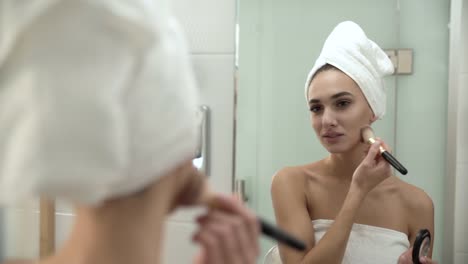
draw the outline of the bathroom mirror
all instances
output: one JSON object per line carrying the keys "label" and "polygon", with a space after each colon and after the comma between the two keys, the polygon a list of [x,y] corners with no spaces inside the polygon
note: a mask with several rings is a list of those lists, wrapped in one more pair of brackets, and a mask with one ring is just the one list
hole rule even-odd
{"label": "bathroom mirror", "polygon": [[[340,21],[351,20],[359,24],[370,38],[391,55],[394,61],[401,50],[401,62],[410,59],[410,73],[399,73],[384,79],[387,91],[387,108],[385,117],[373,125],[376,135],[384,139],[398,159],[407,166],[409,173],[405,176],[395,173],[400,178],[423,189],[433,199],[435,210],[435,240],[433,257],[441,261],[444,242],[445,226],[448,220],[444,218],[444,209],[447,115],[450,2],[437,0],[425,1],[378,0],[342,1],[337,0],[323,1],[288,0],[265,1],[257,0],[239,0],[238,17],[238,61],[235,174],[236,179],[245,179],[250,206],[265,218],[275,221],[270,195],[271,177],[281,168],[309,163],[323,158],[328,154],[316,137],[310,122],[308,109],[304,94],[304,84],[308,73],[320,52],[326,37]],[[275,242],[262,239],[262,252],[264,255]]]}

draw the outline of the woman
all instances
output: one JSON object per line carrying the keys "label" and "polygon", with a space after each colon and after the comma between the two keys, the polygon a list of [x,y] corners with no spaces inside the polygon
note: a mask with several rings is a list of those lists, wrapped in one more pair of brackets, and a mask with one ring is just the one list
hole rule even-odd
{"label": "woman", "polygon": [[[357,24],[348,21],[339,24],[329,36],[318,59],[306,82],[306,94],[312,126],[322,145],[326,148],[330,155],[324,159],[301,166],[284,168],[274,176],[271,188],[272,200],[278,225],[307,242],[307,250],[302,252],[291,250],[279,244],[279,251],[283,263],[405,263],[412,263],[410,244],[413,245],[417,232],[426,227],[434,235],[434,210],[431,198],[419,188],[406,183],[393,175],[390,165],[380,156],[379,145],[389,149],[381,139],[369,147],[361,139],[361,128],[368,126],[383,116],[385,109],[385,93],[382,82],[382,77],[393,72],[393,66],[382,50],[368,38]],[[422,263],[431,263],[432,245],[428,258],[421,259]]]}
{"label": "woman", "polygon": [[0,91],[0,203],[7,204],[30,198],[44,197],[69,201],[76,209],[75,223],[66,243],[52,256],[36,261],[11,261],[6,263],[75,264],[149,264],[160,263],[164,224],[168,215],[180,206],[202,206],[210,209],[197,219],[197,229],[192,240],[201,246],[195,262],[201,264],[227,263],[232,264],[255,263],[258,252],[259,225],[254,214],[242,206],[233,198],[210,191],[205,177],[191,164],[197,143],[195,112],[197,108],[197,91],[189,62],[187,49],[179,28],[170,12],[166,1],[96,1],[78,0],[74,1],[46,0],[23,1],[7,0],[0,2]]}

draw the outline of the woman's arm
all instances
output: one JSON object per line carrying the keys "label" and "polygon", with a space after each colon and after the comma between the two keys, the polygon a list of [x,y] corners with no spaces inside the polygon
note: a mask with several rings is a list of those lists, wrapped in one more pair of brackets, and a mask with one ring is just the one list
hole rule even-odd
{"label": "woman's arm", "polygon": [[434,226],[434,207],[432,199],[424,192],[422,190],[418,190],[417,195],[413,196],[412,205],[412,214],[410,220],[410,241],[413,246],[417,234],[419,230],[424,229],[428,229],[431,234],[431,247],[429,252],[428,257],[432,258],[434,241],[435,241]]}
{"label": "woman's arm", "polygon": [[[406,195],[404,195],[405,202],[408,206],[407,211],[407,217],[409,225],[409,236],[410,244],[413,245],[415,241],[418,231],[422,229],[428,229],[431,234],[431,247],[426,260],[419,260],[423,263],[431,264],[436,262],[432,260],[433,248],[435,235],[434,232],[434,207],[432,199],[422,190],[412,186],[405,191]],[[399,257],[398,264],[413,264],[412,257],[412,251],[413,246]]]}
{"label": "woman's arm", "polygon": [[304,192],[305,180],[295,175],[292,169],[286,168],[277,173],[273,178],[271,189],[272,200],[277,224],[289,233],[306,243],[306,250],[302,252],[290,248],[278,243],[279,250],[281,254],[282,263],[300,263],[307,252],[311,250],[315,243],[313,225],[308,213],[306,196]]}

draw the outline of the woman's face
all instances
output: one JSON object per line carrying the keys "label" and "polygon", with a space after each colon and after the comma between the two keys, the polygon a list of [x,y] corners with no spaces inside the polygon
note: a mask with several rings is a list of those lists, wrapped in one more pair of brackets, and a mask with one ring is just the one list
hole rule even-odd
{"label": "woman's face", "polygon": [[312,125],[322,145],[331,153],[339,153],[348,152],[359,144],[361,139],[360,132],[361,128],[372,123],[376,119],[361,90],[354,80],[339,70],[335,69],[329,69],[318,73],[312,81],[309,87],[308,96]]}

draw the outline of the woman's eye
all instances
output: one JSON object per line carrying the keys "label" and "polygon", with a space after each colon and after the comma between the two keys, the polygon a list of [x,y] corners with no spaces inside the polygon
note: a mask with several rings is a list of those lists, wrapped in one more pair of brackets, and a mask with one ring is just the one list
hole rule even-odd
{"label": "woman's eye", "polygon": [[346,100],[341,100],[343,101],[338,101],[336,105],[338,106],[336,107],[343,108],[349,105],[351,102]]}
{"label": "woman's eye", "polygon": [[321,109],[321,107],[319,106],[311,106],[310,109],[310,111],[316,113],[320,111]]}

